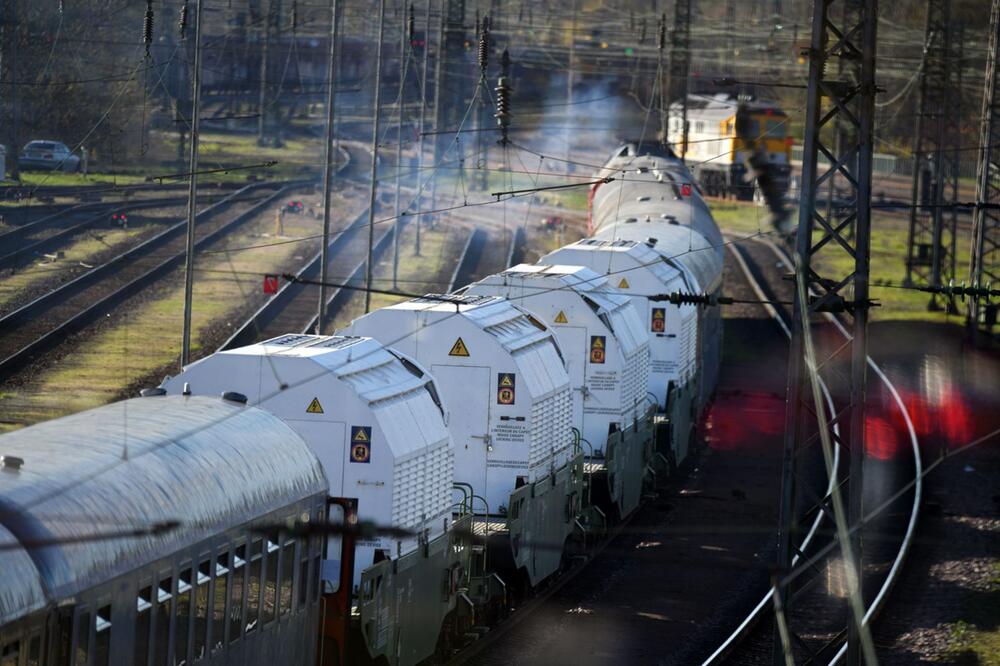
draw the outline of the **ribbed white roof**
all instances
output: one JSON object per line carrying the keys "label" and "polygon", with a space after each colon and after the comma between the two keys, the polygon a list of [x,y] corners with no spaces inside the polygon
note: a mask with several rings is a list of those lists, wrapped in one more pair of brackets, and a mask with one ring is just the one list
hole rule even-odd
{"label": "ribbed white roof", "polygon": [[[446,319],[459,318],[467,320],[497,340],[500,347],[513,358],[519,369],[525,387],[533,397],[540,398],[558,390],[564,390],[569,383],[553,334],[526,311],[502,297],[479,295],[441,295],[431,294],[422,298],[410,300],[383,308],[373,315],[380,316],[380,312],[407,311],[419,312],[433,316],[432,320],[423,322],[423,326],[436,326],[442,331],[449,327]],[[408,328],[400,327],[397,332],[402,342],[411,334]]]}
{"label": "ribbed white roof", "polygon": [[[559,249],[542,258],[541,263],[559,261],[554,258],[569,251],[576,251],[597,253],[612,252],[629,258],[635,268],[623,273],[616,273],[610,277],[612,282],[621,277],[629,278],[633,273],[641,271],[650,273],[661,285],[668,285],[675,280],[684,278],[682,271],[676,266],[668,262],[662,255],[651,248],[647,243],[624,239],[608,240],[597,238],[586,238]],[[642,289],[634,285],[630,290]],[[655,292],[649,292],[642,295],[650,295]]]}
{"label": "ribbed white roof", "polygon": [[662,221],[643,221],[631,223],[625,223],[603,227],[594,233],[594,238],[602,240],[629,240],[644,243],[651,238],[656,240],[651,249],[659,254],[666,261],[684,271],[689,282],[689,289],[702,293],[712,293],[721,285],[722,279],[723,261],[716,248],[694,230]]}
{"label": "ribbed white roof", "polygon": [[606,277],[587,267],[568,265],[521,264],[489,277],[480,282],[485,285],[493,285],[516,281],[523,292],[516,301],[530,311],[532,294],[543,294],[555,291],[570,291],[585,299],[598,315],[606,315],[611,324],[612,332],[622,346],[623,353],[627,355],[648,344],[641,318],[631,303],[630,297],[621,293],[609,283]]}

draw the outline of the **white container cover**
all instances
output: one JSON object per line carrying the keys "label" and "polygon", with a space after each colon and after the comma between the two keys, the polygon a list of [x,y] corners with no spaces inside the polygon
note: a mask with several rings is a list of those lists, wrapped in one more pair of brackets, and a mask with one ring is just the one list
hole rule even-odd
{"label": "white container cover", "polygon": [[649,364],[649,346],[642,319],[629,297],[621,295],[603,276],[583,266],[521,264],[466,287],[463,293],[503,296],[537,316],[555,333],[566,364],[573,393],[573,422],[595,450],[604,450],[611,425],[624,428],[642,413],[649,402],[647,391]]}
{"label": "white container cover", "polygon": [[605,227],[641,222],[672,222],[679,226],[691,229],[704,238],[714,251],[721,264],[723,257],[723,238],[687,167],[679,159],[648,155],[612,158],[598,175],[615,177],[611,182],[599,184],[592,192],[591,209],[591,222],[595,234],[604,231]]}
{"label": "white container cover", "polygon": [[[430,376],[371,338],[299,335],[286,335],[261,343],[213,354],[190,365],[161,385],[171,394],[181,393],[186,384],[192,393],[218,396],[223,391],[236,391],[247,396],[249,404],[272,412],[295,430],[320,459],[329,483],[331,496],[358,498],[359,518],[413,530],[429,529],[432,538],[442,532],[450,514],[454,453]],[[376,549],[384,550],[389,557],[396,557],[398,546],[404,554],[417,546],[415,538],[398,544],[385,537],[359,542],[354,581],[359,584],[361,570],[371,565]]]}
{"label": "white container cover", "polygon": [[662,301],[653,301],[646,297],[690,290],[681,271],[646,244],[628,240],[609,241],[594,239],[585,239],[563,247],[543,257],[542,263],[579,265],[586,266],[606,276],[609,282],[631,298],[637,309],[643,315],[646,334],[649,340],[651,357],[648,389],[656,398],[661,407],[665,404],[668,383],[672,381],[679,386],[689,381],[697,369],[696,340],[697,308],[690,305],[678,306]]}
{"label": "white container cover", "polygon": [[429,296],[378,309],[355,320],[342,334],[371,336],[416,360],[433,375],[446,414],[456,453],[455,480],[472,485],[476,493],[485,497],[493,514],[506,505],[519,480],[534,482],[567,463],[573,438],[571,427],[571,396],[569,379],[553,335],[544,324],[503,298],[484,296]]}

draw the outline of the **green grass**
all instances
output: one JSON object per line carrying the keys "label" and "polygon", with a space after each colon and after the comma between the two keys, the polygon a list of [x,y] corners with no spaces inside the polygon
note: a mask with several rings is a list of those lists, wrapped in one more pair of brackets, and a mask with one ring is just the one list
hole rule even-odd
{"label": "green grass", "polygon": [[982,593],[976,595],[966,603],[965,615],[969,620],[961,620],[950,625],[951,643],[945,660],[961,663],[975,663],[984,666],[1000,666],[1000,561],[994,561],[990,590],[984,594],[989,598],[984,598]]}
{"label": "green grass", "polygon": [[[153,385],[165,374],[175,372],[181,348],[183,295],[182,272],[178,269],[139,299],[112,314],[103,327],[72,345],[70,353],[32,377],[26,385],[0,394],[0,430],[33,423],[101,405],[119,399],[126,388],[147,377]],[[220,326],[224,333],[243,320],[237,315],[248,300],[255,305],[263,301],[260,273],[296,270],[318,248],[318,241],[313,241],[275,245],[229,254],[203,255],[197,260],[192,323],[192,347],[195,359],[215,349],[205,349],[202,336],[211,330],[216,340]],[[274,230],[274,212],[271,208],[225,240],[227,247],[267,244]],[[307,215],[285,216],[284,237],[291,238],[311,236],[319,230],[320,222]]]}
{"label": "green grass", "polygon": [[[465,229],[440,223],[435,229],[423,228],[421,234],[421,256],[414,255],[416,226],[411,222],[405,226],[400,238],[400,262],[398,272],[398,291],[417,294],[445,291],[454,268],[454,262],[465,243],[467,237]],[[364,292],[356,291],[334,319],[333,326],[335,330],[348,326],[352,321],[364,314]],[[392,290],[392,250],[390,246],[382,260],[377,263],[373,272],[373,287],[384,290]],[[405,298],[382,294],[372,294],[371,306],[373,310],[406,300]]]}
{"label": "green grass", "polygon": [[38,186],[80,186],[100,184],[128,185],[145,183],[145,175],[137,173],[133,174],[122,173],[91,172],[86,175],[79,173],[67,173],[55,171],[22,171],[20,177],[23,185]]}
{"label": "green grass", "polygon": [[[963,314],[949,315],[944,311],[930,312],[926,309],[931,295],[916,290],[900,288],[905,277],[905,259],[907,243],[908,221],[903,215],[877,213],[873,216],[870,259],[871,297],[879,301],[882,306],[872,310],[871,320],[919,320],[941,322],[961,323]],[[720,229],[738,236],[747,236],[758,232],[771,230],[762,208],[750,203],[723,201],[708,201]],[[832,243],[817,252],[815,266],[820,275],[847,275],[853,268],[853,259],[838,246]],[[966,265],[970,250],[968,237],[958,233],[956,271],[960,276]],[[814,238],[819,239],[820,233],[814,231]]]}

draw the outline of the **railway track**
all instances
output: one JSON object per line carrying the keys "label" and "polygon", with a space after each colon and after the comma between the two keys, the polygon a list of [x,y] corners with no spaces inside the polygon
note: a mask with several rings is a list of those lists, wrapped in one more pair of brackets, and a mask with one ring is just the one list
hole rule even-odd
{"label": "railway track", "polygon": [[[42,353],[56,346],[69,334],[80,330],[127,298],[137,293],[183,263],[186,222],[180,221],[151,238],[67,283],[24,305],[0,319],[0,379],[7,379]],[[202,249],[249,220],[299,183],[277,184],[259,184],[247,186],[200,212],[196,232],[196,250]],[[246,194],[259,192],[263,195],[254,201],[246,201]]]}
{"label": "railway track", "polygon": [[[47,250],[53,250],[83,231],[107,221],[111,215],[165,207],[187,206],[187,197],[176,197],[151,199],[132,202],[110,202],[98,204],[83,204],[70,207],[65,211],[49,214],[29,223],[14,228],[0,235],[0,268],[9,268],[24,264]],[[199,204],[213,203],[221,199],[221,195],[203,195],[199,197]]]}
{"label": "railway track", "polygon": [[[838,580],[839,564],[836,559],[840,552],[834,546],[833,528],[829,504],[834,485],[842,483],[839,447],[835,447],[835,458],[822,500],[823,508],[815,507],[807,517],[809,528],[799,545],[793,566],[809,561],[810,567],[797,578],[792,590],[792,603],[785,620],[799,638],[793,643],[795,663],[838,663],[846,653],[846,638],[842,629],[848,621],[842,578]],[[884,605],[909,551],[919,511],[922,489],[922,468],[919,446],[911,419],[896,388],[870,357],[868,365],[891,398],[906,424],[913,457],[915,485],[908,509],[900,511],[898,505],[875,525],[866,525],[865,568],[863,574],[864,590],[877,590],[874,595],[866,595],[864,621],[867,626]],[[732,663],[772,663],[773,643],[771,623],[760,621],[773,612],[773,587],[752,609],[723,643],[705,660],[703,664]],[[768,240],[756,240],[743,246],[733,243],[727,247],[760,300],[789,300],[787,285],[782,299],[780,280],[768,279],[767,264],[791,271],[792,265],[786,252]],[[790,311],[783,306],[765,304],[765,308],[790,339]],[[836,413],[833,398],[826,382],[820,379],[829,414]],[[845,338],[850,337],[847,330],[833,315],[827,315],[829,325]],[[895,480],[900,486],[907,482],[906,474],[903,481]]]}

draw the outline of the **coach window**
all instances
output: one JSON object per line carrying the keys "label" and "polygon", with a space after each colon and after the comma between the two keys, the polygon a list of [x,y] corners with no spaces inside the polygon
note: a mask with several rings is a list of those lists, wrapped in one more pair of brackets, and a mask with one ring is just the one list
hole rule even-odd
{"label": "coach window", "polygon": [[147,666],[148,662],[149,645],[152,610],[152,587],[148,586],[140,589],[137,599],[137,611],[133,662],[134,666]]}
{"label": "coach window", "polygon": [[276,617],[277,603],[279,560],[280,549],[278,544],[280,536],[276,533],[272,533],[266,540],[266,557],[265,576],[263,584],[264,588],[263,603],[263,617],[262,621],[265,625],[273,621]]}
{"label": "coach window", "polygon": [[241,638],[243,627],[243,614],[244,584],[246,573],[246,544],[235,547],[232,565],[231,581],[229,641],[233,642]]}
{"label": "coach window", "polygon": [[288,613],[291,607],[292,601],[293,580],[295,569],[295,539],[286,539],[282,549],[279,612],[280,616]]}
{"label": "coach window", "polygon": [[95,617],[95,635],[94,666],[108,666],[110,659],[111,631],[112,631],[111,614],[111,605],[106,605],[99,609]]}
{"label": "coach window", "polygon": [[298,590],[298,608],[301,610],[305,608],[308,599],[309,569],[310,555],[309,557],[308,539],[304,538],[300,543],[299,550],[300,556]]}
{"label": "coach window", "polygon": [[228,597],[227,583],[229,571],[229,555],[228,550],[215,559],[215,569],[211,595],[212,607],[210,613],[212,625],[211,630],[212,653],[222,648],[225,642],[225,634],[226,604]]}
{"label": "coach window", "polygon": [[41,637],[37,635],[30,637],[28,651],[26,662],[26,666],[40,666],[42,662],[42,648]]}
{"label": "coach window", "polygon": [[257,538],[251,544],[247,593],[247,615],[245,621],[245,633],[251,633],[256,629],[259,622],[261,590],[261,581],[263,558],[263,540]]}
{"label": "coach window", "polygon": [[170,627],[172,618],[171,607],[173,584],[173,577],[166,577],[160,581],[156,591],[157,595],[156,604],[156,616],[154,622],[154,647],[154,666],[168,666]]}
{"label": "coach window", "polygon": [[75,627],[75,633],[74,666],[87,666],[89,657],[89,647],[91,620],[91,615],[89,611],[85,610],[81,610],[77,612]]}
{"label": "coach window", "polygon": [[[314,584],[314,596],[313,601],[318,602],[323,588],[321,575],[322,555],[322,544],[321,537],[317,536],[314,539],[314,544],[313,549],[316,554],[313,559],[313,567],[312,569],[315,581]],[[337,584],[339,587],[339,570],[338,573],[338,580]]]}
{"label": "coach window", "polygon": [[18,666],[20,653],[20,641],[5,644],[0,651],[0,666]]}
{"label": "coach window", "polygon": [[175,666],[182,666],[187,664],[189,646],[190,632],[192,585],[192,569],[185,569],[179,575],[177,584],[176,619],[174,649],[174,658],[173,662]]}
{"label": "coach window", "polygon": [[195,574],[196,578],[194,636],[193,660],[197,660],[205,656],[209,616],[209,590],[211,567],[211,560],[205,560],[199,564]]}

